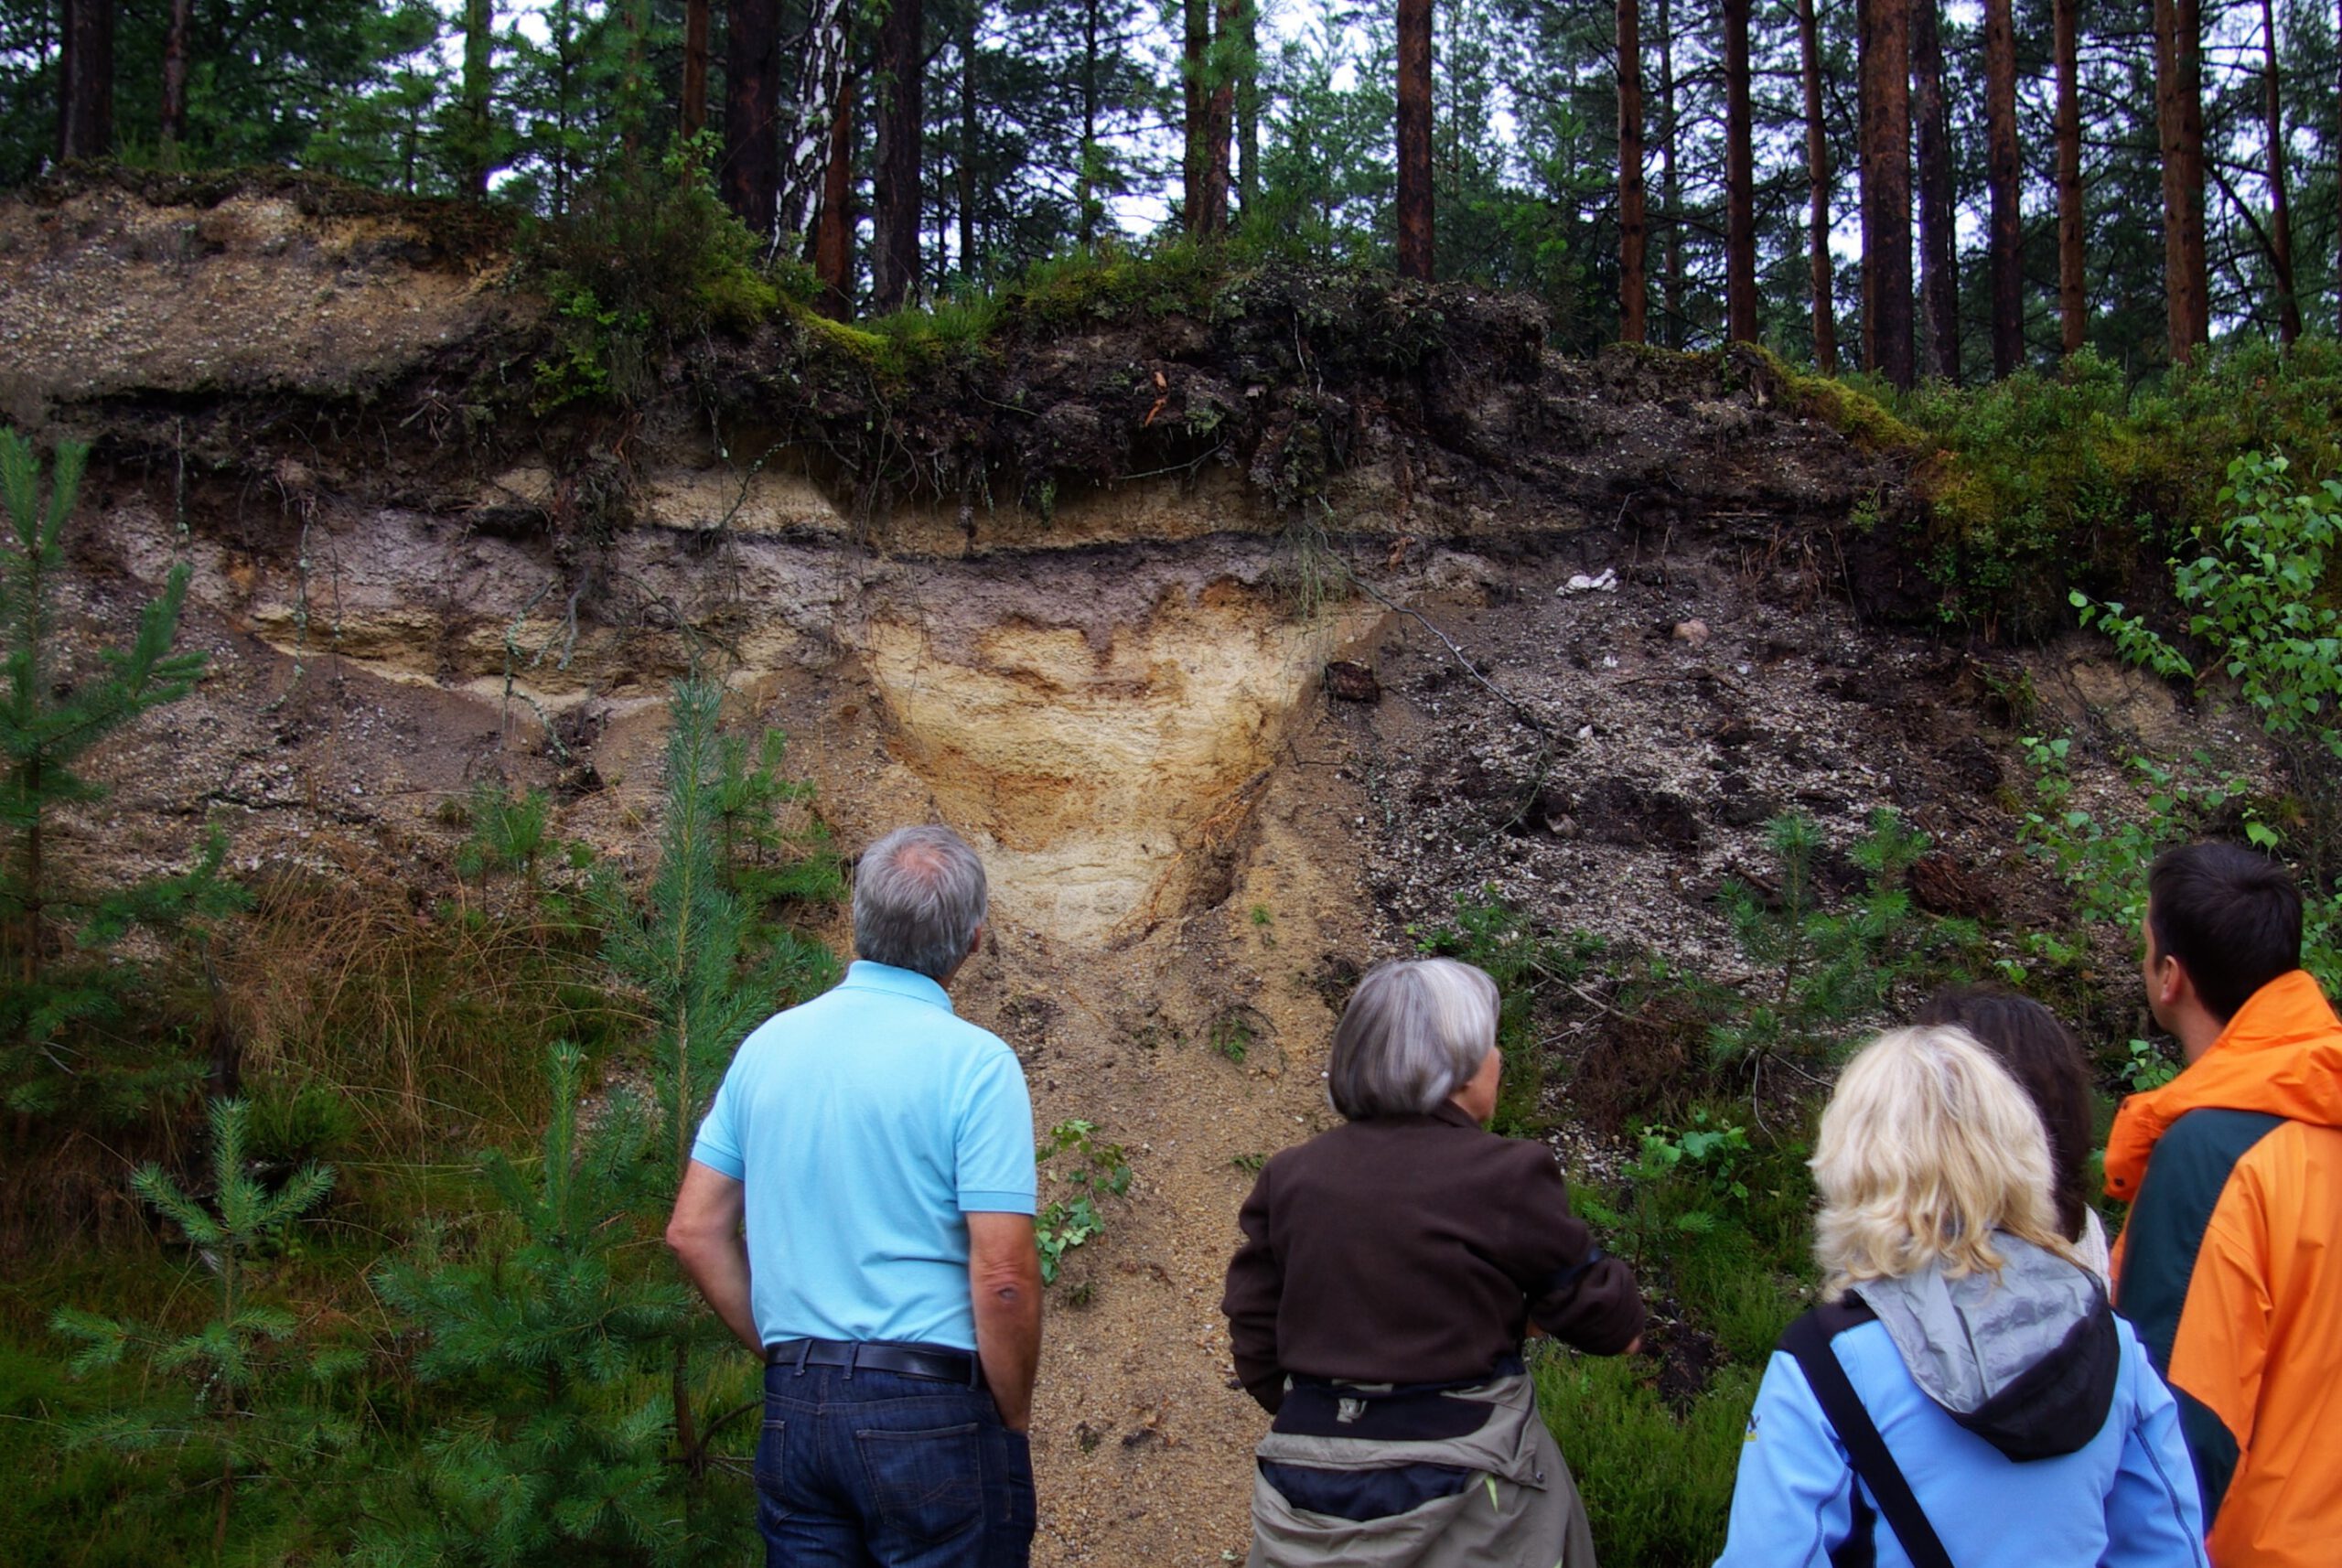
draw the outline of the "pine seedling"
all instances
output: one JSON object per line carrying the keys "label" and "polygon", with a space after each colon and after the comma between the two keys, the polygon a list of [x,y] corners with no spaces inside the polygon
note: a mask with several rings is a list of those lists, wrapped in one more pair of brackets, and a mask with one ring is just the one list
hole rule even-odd
{"label": "pine seedling", "polygon": [[529,789],[516,795],[496,780],[483,779],[475,785],[468,805],[473,832],[457,851],[457,871],[463,876],[483,878],[491,872],[519,872],[532,905],[541,891],[541,863],[558,844],[551,831],[548,799],[543,790]]}
{"label": "pine seedling", "polygon": [[[657,1091],[657,1135],[666,1155],[655,1193],[670,1200],[681,1182],[694,1136],[734,1051],[751,1026],[825,982],[834,967],[824,949],[784,930],[760,957],[751,948],[757,926],[727,865],[722,805],[725,766],[718,723],[722,688],[710,681],[678,682],[671,704],[671,726],[665,765],[666,803],[659,866],[640,908],[606,883],[606,958],[620,978],[642,995],[652,1027],[651,1074]],[[694,1343],[717,1332],[711,1316],[692,1313],[674,1332],[671,1354],[673,1427],[680,1462],[691,1475],[704,1472],[714,1429],[700,1423],[693,1393],[690,1356]]]}
{"label": "pine seedling", "polygon": [[171,568],[161,594],[144,607],[129,647],[99,649],[92,666],[75,673],[62,657],[55,602],[65,563],[60,539],[75,503],[89,448],[62,444],[44,494],[38,455],[15,431],[0,430],[0,504],[8,524],[0,539],[0,1090],[18,1112],[53,1110],[71,1089],[99,1087],[119,1111],[190,1078],[191,1066],[113,1057],[72,1029],[120,1009],[126,974],[93,954],[137,924],[161,928],[240,906],[241,892],[219,881],[225,837],[212,831],[190,870],[85,895],[58,886],[50,851],[54,815],[61,807],[102,800],[104,790],[78,770],[91,749],[145,713],[186,696],[204,671],[204,654],[171,651],[190,575],[185,564]]}
{"label": "pine seedling", "polygon": [[666,1461],[667,1402],[654,1395],[659,1361],[686,1314],[684,1290],[670,1278],[643,1278],[624,1265],[639,1239],[629,1215],[640,1195],[653,1129],[631,1095],[612,1094],[589,1135],[578,1126],[583,1054],[564,1042],[548,1053],[553,1112],[533,1169],[525,1170],[497,1151],[483,1155],[483,1172],[499,1206],[496,1238],[468,1259],[424,1255],[381,1268],[373,1277],[384,1301],[420,1328],[427,1342],[414,1362],[418,1376],[456,1394],[466,1417],[433,1434],[414,1467],[370,1504],[357,1561],[380,1565],[461,1564],[494,1568],[577,1559],[682,1561],[684,1537],[682,1475]]}
{"label": "pine seedling", "polygon": [[1914,918],[1905,876],[1931,842],[1887,808],[1872,814],[1867,832],[1850,849],[1850,857],[1865,874],[1866,886],[1841,908],[1824,908],[1815,881],[1815,863],[1825,843],[1821,829],[1810,819],[1791,812],[1767,826],[1778,886],[1769,903],[1745,882],[1729,881],[1719,896],[1741,948],[1766,978],[1763,993],[1746,1012],[1711,1029],[1711,1053],[1718,1064],[1760,1061],[1769,1056],[1826,1058],[1850,1024],[1878,1006],[1909,959]]}
{"label": "pine seedling", "polygon": [[273,1192],[253,1175],[245,1157],[248,1110],[242,1101],[216,1101],[210,1110],[212,1200],[209,1208],[151,1163],[133,1176],[134,1190],[182,1232],[214,1284],[210,1316],[188,1333],[69,1308],[53,1315],[52,1330],[83,1347],[69,1363],[73,1375],[85,1376],[136,1360],[165,1394],[154,1403],[113,1409],[71,1428],[70,1441],[136,1452],[177,1447],[217,1469],[214,1552],[224,1546],[239,1483],[291,1478],[357,1441],[357,1423],[322,1401],[328,1388],[360,1365],[355,1351],[296,1352],[298,1323],[285,1307],[257,1299],[249,1278],[251,1262],[327,1196],[335,1177],[329,1167],[306,1165]]}

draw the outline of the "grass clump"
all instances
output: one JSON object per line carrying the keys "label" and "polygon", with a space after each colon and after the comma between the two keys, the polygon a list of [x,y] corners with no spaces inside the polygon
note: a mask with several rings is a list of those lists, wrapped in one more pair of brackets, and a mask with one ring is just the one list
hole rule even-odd
{"label": "grass clump", "polygon": [[1652,1568],[1693,1568],[1712,1563],[1722,1549],[1746,1420],[1754,1403],[1759,1368],[1736,1366],[1718,1373],[1679,1413],[1647,1387],[1636,1360],[1586,1357],[1563,1352],[1538,1357],[1532,1369],[1542,1413],[1555,1434],[1585,1503],[1600,1560]]}

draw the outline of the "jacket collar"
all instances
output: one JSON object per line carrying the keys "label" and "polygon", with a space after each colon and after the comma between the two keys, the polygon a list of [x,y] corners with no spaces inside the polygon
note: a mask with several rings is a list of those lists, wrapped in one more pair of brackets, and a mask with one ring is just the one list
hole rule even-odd
{"label": "jacket collar", "polygon": [[1428,1112],[1403,1112],[1370,1117],[1352,1124],[1393,1128],[1431,1124],[1440,1124],[1485,1131],[1480,1123],[1451,1101],[1445,1101]]}
{"label": "jacket collar", "polygon": [[2297,969],[2272,981],[2249,998],[2202,1057],[2165,1087],[2126,1099],[2111,1133],[2105,1164],[2109,1196],[2135,1199],[2154,1144],[2172,1123],[2189,1111],[2216,1108],[2266,1112],[2313,1125],[2342,1126],[2342,1024],[2310,973]]}
{"label": "jacket collar", "polygon": [[931,1004],[951,1013],[954,1009],[945,988],[931,978],[918,972],[865,960],[854,960],[837,988],[883,993]]}

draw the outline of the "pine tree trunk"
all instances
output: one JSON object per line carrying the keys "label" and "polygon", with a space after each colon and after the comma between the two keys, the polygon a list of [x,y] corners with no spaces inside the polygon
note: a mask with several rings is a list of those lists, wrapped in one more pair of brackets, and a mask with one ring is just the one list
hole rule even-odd
{"label": "pine tree trunk", "polygon": [[1100,95],[1099,58],[1100,0],[1086,0],[1083,8],[1083,65],[1080,82],[1082,128],[1077,184],[1080,244],[1086,249],[1094,242],[1099,214],[1095,186],[1097,145],[1096,131]]}
{"label": "pine tree trunk", "polygon": [[964,9],[960,44],[962,61],[960,90],[961,132],[958,174],[960,273],[965,285],[973,288],[977,280],[975,206],[977,197],[976,165],[980,137],[977,40],[976,31],[977,5],[971,4]]}
{"label": "pine tree trunk", "polygon": [[[687,140],[699,133],[706,124],[711,19],[709,0],[685,0],[680,116],[681,134]],[[482,0],[467,0],[467,4],[480,4]]]}
{"label": "pine tree trunk", "polygon": [[1427,282],[1434,276],[1434,242],[1432,171],[1433,0],[1397,0],[1397,261],[1400,275]]}
{"label": "pine tree trunk", "polygon": [[1913,111],[1917,137],[1920,289],[1925,323],[1926,371],[1956,384],[1961,377],[1954,186],[1948,111],[1944,92],[1939,0],[1910,0]]}
{"label": "pine tree trunk", "polygon": [[2081,133],[2079,92],[2078,0],[2053,0],[2057,81],[2056,124],[2061,346],[2065,355],[2079,353],[2086,342],[2087,312],[2083,244],[2085,219],[2081,177]]}
{"label": "pine tree trunk", "polygon": [[[493,0],[466,0],[463,16],[463,63],[460,85],[465,166],[459,174],[463,191],[476,199],[486,198],[492,161],[493,29]],[[190,0],[175,0],[175,10],[188,4]]]}
{"label": "pine tree trunk", "polygon": [[1830,173],[1827,140],[1822,114],[1821,77],[1815,0],[1799,0],[1799,19],[1810,215],[1810,272],[1813,350],[1817,371],[1833,376],[1838,371],[1833,292],[1833,263],[1830,244]]}
{"label": "pine tree trunk", "polygon": [[1183,0],[1184,30],[1182,65],[1183,116],[1183,218],[1185,231],[1191,235],[1204,231],[1203,217],[1206,208],[1208,84],[1211,0]]}
{"label": "pine tree trunk", "polygon": [[1617,0],[1616,10],[1619,143],[1620,276],[1620,340],[1640,344],[1647,338],[1647,296],[1646,257],[1648,238],[1645,197],[1642,91],[1638,0]]}
{"label": "pine tree trunk", "polygon": [[[188,56],[193,0],[171,0],[170,12],[164,45],[159,136],[162,143],[175,145],[186,139]],[[471,72],[469,38],[467,33],[466,74],[467,90]],[[482,171],[478,194],[485,194],[485,175]]]}
{"label": "pine tree trunk", "polygon": [[2272,208],[2268,236],[2271,260],[2278,288],[2281,342],[2289,347],[2299,339],[2303,329],[2294,268],[2281,100],[2281,84],[2272,0],[2261,0],[2264,48],[2264,107]]}
{"label": "pine tree trunk", "polygon": [[754,234],[769,237],[774,231],[779,166],[776,119],[779,104],[779,0],[727,0],[725,154],[718,187],[726,203]]}
{"label": "pine tree trunk", "polygon": [[2182,362],[2208,339],[2208,292],[2205,252],[2203,200],[2203,134],[2200,87],[2200,0],[2154,0],[2158,126],[2163,169],[2168,346],[2173,363]]}
{"label": "pine tree trunk", "polygon": [[64,0],[59,72],[59,96],[58,146],[59,158],[99,158],[112,153],[113,134],[114,0]]}
{"label": "pine tree trunk", "polygon": [[1682,288],[1684,277],[1678,165],[1678,119],[1672,50],[1671,0],[1658,0],[1656,16],[1660,35],[1660,91],[1661,171],[1660,207],[1665,233],[1662,288],[1662,338],[1668,346],[1680,350],[1683,345]]}
{"label": "pine tree trunk", "polygon": [[2019,156],[2016,122],[2015,54],[2011,0],[1984,0],[1984,39],[1990,215],[1990,273],[1993,306],[1992,338],[1995,377],[2014,374],[2024,360],[2024,316]]}
{"label": "pine tree trunk", "polygon": [[1260,173],[1260,83],[1258,30],[1259,9],[1257,0],[1241,0],[1238,7],[1237,62],[1236,116],[1238,152],[1239,211],[1249,212],[1257,199]]}
{"label": "pine tree trunk", "polygon": [[1753,132],[1749,67],[1751,0],[1723,0],[1724,74],[1726,91],[1726,280],[1727,335],[1732,340],[1753,341],[1758,337],[1754,200]]}
{"label": "pine tree trunk", "polygon": [[1876,323],[1875,338],[1877,368],[1896,387],[1909,388],[1915,381],[1912,280],[1908,0],[1868,0],[1868,75],[1873,101],[1864,161],[1864,265],[1871,279],[1869,293]]}
{"label": "pine tree trunk", "polygon": [[891,0],[878,39],[881,88],[874,196],[873,285],[871,306],[874,314],[885,315],[907,306],[919,277],[919,250],[924,10],[923,0]]}
{"label": "pine tree trunk", "polygon": [[1235,93],[1234,72],[1230,56],[1239,27],[1243,0],[1218,0],[1214,45],[1209,56],[1211,70],[1206,113],[1205,182],[1202,234],[1214,237],[1226,234],[1232,179],[1231,160]]}
{"label": "pine tree trunk", "polygon": [[840,77],[830,129],[830,139],[813,250],[813,266],[823,285],[822,311],[833,319],[851,320],[853,314],[853,149],[854,84],[851,73]]}
{"label": "pine tree trunk", "polygon": [[1858,270],[1862,329],[1861,366],[1874,372],[1878,367],[1875,271],[1872,259],[1875,252],[1870,241],[1874,196],[1874,179],[1869,153],[1877,134],[1878,97],[1873,87],[1876,53],[1872,40],[1873,0],[1854,0],[1856,32],[1857,160],[1857,193],[1860,222],[1864,239],[1863,259]]}

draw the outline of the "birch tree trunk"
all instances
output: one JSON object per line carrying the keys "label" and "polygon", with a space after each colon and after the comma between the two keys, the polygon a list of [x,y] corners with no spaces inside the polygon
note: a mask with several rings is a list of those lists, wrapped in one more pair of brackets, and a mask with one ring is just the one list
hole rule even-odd
{"label": "birch tree trunk", "polygon": [[[797,59],[790,97],[778,108],[779,128],[779,186],[775,199],[775,232],[804,236],[811,225],[828,163],[835,103],[849,64],[846,48],[850,15],[847,0],[812,0]],[[919,93],[918,71],[924,66],[916,42],[920,24],[920,0],[897,0],[907,6],[914,37],[912,61],[914,110]],[[917,152],[913,149],[915,181]]]}

